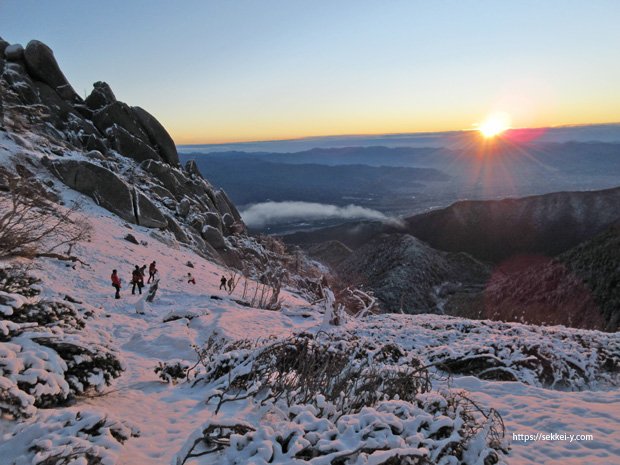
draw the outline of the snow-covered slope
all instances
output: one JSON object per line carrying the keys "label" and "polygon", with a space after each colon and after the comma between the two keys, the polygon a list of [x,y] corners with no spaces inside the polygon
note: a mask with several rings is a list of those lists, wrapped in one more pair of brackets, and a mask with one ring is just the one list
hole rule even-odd
{"label": "snow-covered slope", "polygon": [[[67,295],[101,310],[87,323],[91,329],[108,335],[125,365],[125,373],[100,395],[78,399],[73,406],[55,409],[39,409],[34,417],[22,423],[2,419],[3,444],[0,448],[3,463],[36,463],[25,448],[38,437],[49,437],[49,447],[63,443],[60,436],[50,438],[50,429],[70,412],[106,416],[140,435],[108,449],[110,464],[173,463],[182,448],[201,426],[215,418],[266,426],[270,425],[272,413],[258,409],[248,400],[240,400],[230,409],[215,416],[214,405],[205,403],[209,386],[184,383],[176,385],[163,383],[153,371],[159,361],[182,360],[195,363],[197,355],[192,345],[201,346],[214,334],[231,339],[281,338],[301,331],[318,332],[322,327],[321,308],[314,307],[293,292],[285,291],[283,310],[279,312],[242,307],[219,288],[219,277],[225,270],[183,247],[175,248],[152,237],[149,230],[135,225],[129,226],[104,209],[88,202],[86,211],[95,228],[91,242],[79,245],[74,252],[85,263],[68,266],[66,262],[49,259],[38,260],[31,272],[42,280],[43,295],[50,298]],[[561,433],[593,435],[593,440],[568,442],[564,441],[512,442],[512,449],[506,460],[513,464],[538,463],[577,463],[610,464],[618,460],[620,453],[617,443],[620,421],[620,391],[601,384],[594,390],[567,392],[542,388],[537,383],[485,381],[469,376],[452,378],[453,387],[465,389],[470,397],[486,408],[494,408],[503,416],[509,440],[513,434]],[[564,340],[576,336],[602,341],[609,347],[618,346],[618,335],[554,328],[545,330],[521,325],[470,321],[446,317],[393,315],[371,317],[363,321],[350,321],[343,327],[327,329],[343,338],[346,333],[385,342],[393,342],[424,355],[436,350],[473,351],[489,342],[508,345],[521,337],[530,343],[547,341],[554,349],[575,357],[575,364],[593,362]],[[156,259],[161,273],[161,284],[155,302],[147,307],[145,315],[137,315],[135,307],[141,296],[132,296],[125,285],[120,301],[114,299],[108,276],[112,268],[118,269],[125,280],[133,265],[147,263]],[[223,463],[225,459],[215,455],[208,455],[186,463]],[[163,322],[172,313],[197,316],[191,320],[184,318]],[[129,232],[146,245],[136,245],[122,239]],[[188,284],[185,275],[190,270],[198,284]],[[263,463],[255,455],[252,463]],[[64,196],[78,195],[66,190]],[[22,435],[11,435],[26,428]]]}

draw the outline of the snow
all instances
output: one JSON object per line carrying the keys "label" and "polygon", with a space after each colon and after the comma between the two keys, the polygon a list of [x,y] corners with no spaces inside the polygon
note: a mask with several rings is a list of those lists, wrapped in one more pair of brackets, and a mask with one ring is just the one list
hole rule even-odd
{"label": "snow", "polygon": [[[243,307],[234,301],[242,296],[240,286],[230,295],[219,290],[219,278],[228,270],[200,257],[185,247],[169,247],[172,237],[163,232],[168,243],[158,241],[147,228],[127,224],[79,194],[64,189],[64,200],[81,199],[95,230],[91,241],[75,247],[73,251],[85,264],[41,258],[31,272],[42,280],[40,299],[61,299],[67,294],[92,310],[94,316],[87,321],[88,335],[98,343],[108,343],[121,357],[126,371],[107,388],[95,375],[92,381],[101,386],[102,393],[77,399],[77,404],[63,408],[35,409],[31,399],[14,389],[17,378],[12,374],[0,376],[0,386],[22,399],[32,417],[18,423],[8,419],[0,419],[0,456],[4,464],[34,463],[62,450],[72,440],[86,447],[97,447],[106,464],[174,464],[207,424],[242,424],[253,430],[254,443],[240,445],[245,455],[237,455],[232,447],[219,456],[208,455],[189,463],[243,463],[244,457],[268,457],[278,428],[290,428],[289,432],[343,454],[361,443],[365,425],[381,423],[364,441],[376,441],[391,448],[384,453],[355,463],[379,463],[393,453],[417,453],[424,448],[411,422],[420,421],[419,412],[403,420],[395,408],[408,409],[402,401],[389,401],[336,421],[318,418],[310,407],[300,410],[295,418],[298,427],[245,401],[229,404],[216,416],[213,405],[205,402],[210,386],[164,383],[153,370],[161,362],[194,363],[198,357],[194,347],[201,347],[212,335],[230,340],[280,338],[303,331],[318,332],[324,325],[323,309],[312,305],[291,289],[282,290],[282,311],[274,311]],[[558,328],[540,329],[524,325],[478,322],[431,315],[418,316],[394,315],[365,317],[362,321],[349,318],[344,326],[328,329],[335,334],[349,332],[362,337],[396,343],[422,356],[466,355],[492,341],[501,349],[494,356],[514,361],[524,357],[517,349],[508,349],[519,337],[527,344],[541,343],[551,353],[558,350],[589,374],[574,390],[545,388],[528,370],[513,370],[518,382],[485,381],[471,376],[453,376],[450,387],[465,390],[468,397],[487,408],[494,408],[502,415],[509,441],[513,434],[560,433],[593,434],[593,441],[512,441],[508,464],[611,464],[620,462],[620,390],[612,384],[614,380],[600,376],[591,352],[564,335],[578,335],[594,344],[618,345],[618,335]],[[47,386],[62,391],[67,387],[53,374],[63,370],[62,361],[50,353],[30,357],[31,351],[17,354],[15,340],[11,343],[0,342],[0,357],[10,361],[11,374],[18,365],[30,362],[47,377]],[[147,264],[156,259],[161,283],[154,302],[144,306],[145,315],[136,314],[144,296],[130,294],[129,284],[134,264]],[[0,162],[7,154],[24,151],[0,132]],[[113,268],[123,277],[122,299],[116,301],[109,277]],[[25,298],[10,294],[0,309],[1,314],[25,303]],[[82,431],[101,421],[101,436],[80,436]],[[122,444],[110,438],[112,429],[120,429],[127,438]],[[466,454],[479,455],[482,444],[473,440]],[[15,323],[0,322],[0,335],[15,329]],[[197,285],[187,284],[188,261],[194,265],[191,271]],[[457,420],[435,418],[434,429]],[[288,454],[280,451],[276,463],[290,463]],[[123,240],[128,231],[138,239],[139,245]],[[329,432],[338,430],[339,442],[331,442]],[[30,339],[23,334],[18,341],[27,348]],[[35,444],[41,450],[35,455],[27,449]],[[327,463],[326,455],[310,463]],[[35,366],[43,360],[53,368]],[[392,434],[391,430],[411,432],[403,435]],[[22,376],[36,376],[33,370]]]}

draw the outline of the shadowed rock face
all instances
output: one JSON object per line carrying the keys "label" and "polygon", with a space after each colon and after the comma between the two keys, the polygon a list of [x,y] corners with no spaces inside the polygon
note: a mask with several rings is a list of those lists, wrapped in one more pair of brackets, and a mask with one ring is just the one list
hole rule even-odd
{"label": "shadowed rock face", "polygon": [[75,190],[91,197],[102,207],[118,215],[126,221],[134,223],[136,222],[131,190],[129,186],[113,172],[95,164],[81,161],[69,160],[65,161],[54,161],[49,164],[49,170],[65,184]]}
{"label": "shadowed rock face", "polygon": [[126,103],[116,101],[95,112],[93,116],[93,122],[102,134],[105,134],[107,130],[117,126],[123,129],[129,134],[139,139],[145,143],[148,143],[148,137],[138,121],[130,107]]}
{"label": "shadowed rock face", "polygon": [[4,58],[6,49],[10,44],[6,41],[0,37],[0,59]]}
{"label": "shadowed rock face", "polygon": [[152,160],[161,161],[161,158],[157,152],[150,146],[139,138],[134,136],[123,128],[116,125],[114,125],[107,130],[108,139],[114,149],[120,153],[128,155],[133,159],[137,161]]}
{"label": "shadowed rock face", "polygon": [[24,51],[24,60],[29,73],[34,79],[44,82],[54,89],[63,99],[73,101],[79,101],[81,100],[67,80],[60,68],[55,58],[52,50],[45,44],[37,40],[31,40],[27,45]]}
{"label": "shadowed rock face", "polygon": [[117,101],[115,96],[112,90],[108,84],[104,82],[98,81],[93,84],[93,90],[90,95],[86,98],[85,103],[90,110],[95,111],[103,108]]}
{"label": "shadowed rock face", "polygon": [[50,171],[69,187],[91,197],[101,206],[129,222],[151,228],[166,228],[167,220],[155,205],[143,194],[133,189],[115,173],[103,167],[89,162],[72,160],[47,162]]}
{"label": "shadowed rock face", "polygon": [[150,113],[139,107],[131,107],[138,120],[146,132],[152,145],[157,148],[162,159],[167,163],[173,166],[177,166],[180,164],[178,155],[175,144],[170,136],[163,126]]}
{"label": "shadowed rock face", "polygon": [[22,44],[10,44],[5,47],[4,52],[4,56],[7,60],[11,61],[15,61],[22,60],[24,55],[24,50]]}

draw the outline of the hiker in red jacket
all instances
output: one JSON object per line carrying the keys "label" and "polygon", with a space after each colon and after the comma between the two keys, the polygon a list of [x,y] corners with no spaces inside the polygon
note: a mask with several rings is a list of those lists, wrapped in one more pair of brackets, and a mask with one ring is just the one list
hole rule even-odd
{"label": "hiker in red jacket", "polygon": [[153,280],[154,281],[155,280],[155,276],[157,272],[156,266],[156,262],[154,260],[149,266],[149,277],[147,283],[149,283]]}
{"label": "hiker in red jacket", "polygon": [[121,280],[117,273],[117,269],[114,269],[111,276],[112,285],[116,290],[115,299],[120,299]]}

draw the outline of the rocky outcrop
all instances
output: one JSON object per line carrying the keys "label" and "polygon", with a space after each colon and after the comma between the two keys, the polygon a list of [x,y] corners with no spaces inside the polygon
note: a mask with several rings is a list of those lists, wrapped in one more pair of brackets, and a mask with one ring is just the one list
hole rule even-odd
{"label": "rocky outcrop", "polygon": [[90,95],[85,99],[85,104],[90,110],[95,111],[99,110],[117,101],[115,96],[112,90],[108,84],[102,81],[98,81],[93,84],[93,89]]}
{"label": "rocky outcrop", "polygon": [[96,203],[131,223],[136,223],[136,219],[132,196],[132,190],[123,180],[110,170],[89,162],[70,160],[62,161],[58,160],[48,163],[49,170],[60,179],[66,185],[94,199]]}
{"label": "rocky outcrop", "polygon": [[133,112],[144,129],[151,143],[157,150],[164,161],[173,166],[179,166],[179,157],[173,140],[163,126],[149,113],[140,107],[132,107]]}
{"label": "rocky outcrop", "polygon": [[168,230],[172,232],[176,239],[178,241],[186,244],[190,242],[188,235],[185,233],[184,229],[180,227],[176,220],[170,215],[166,215],[167,225]]}
{"label": "rocky outcrop", "polygon": [[6,48],[10,45],[8,42],[1,38],[0,39],[0,59],[3,59],[5,56],[5,52]]}
{"label": "rocky outcrop", "polygon": [[157,240],[185,243],[204,256],[223,260],[232,255],[227,237],[233,234],[244,235],[246,230],[237,210],[223,191],[216,190],[200,173],[197,167],[190,163],[182,170],[174,141],[155,117],[140,107],[132,107],[118,100],[108,83],[100,81],[94,83],[92,92],[84,101],[76,95],[60,68],[51,49],[39,41],[31,41],[24,51],[21,46],[11,46],[0,38],[0,80],[2,103],[0,111],[11,108],[8,130],[17,134],[26,132],[39,136],[38,141],[48,155],[42,163],[64,184],[90,197],[99,205],[128,222],[149,228],[169,230],[171,235],[155,232]]}
{"label": "rocky outcrop", "polygon": [[226,243],[223,236],[221,231],[216,228],[209,225],[205,225],[201,232],[202,238],[215,249],[218,250],[224,249],[226,247]]}
{"label": "rocky outcrop", "polygon": [[203,217],[205,221],[204,222],[209,225],[221,231],[222,231],[222,220],[221,216],[214,212],[207,212]]}
{"label": "rocky outcrop", "polygon": [[173,169],[160,161],[154,160],[147,160],[140,165],[145,171],[151,174],[162,183],[163,187],[173,194],[174,198],[179,202],[185,196],[191,195],[194,192],[186,186],[186,180],[180,171]]}
{"label": "rocky outcrop", "polygon": [[185,167],[185,171],[190,174],[190,176],[198,178],[203,178],[202,174],[199,169],[195,160],[190,160],[186,162]]}
{"label": "rocky outcrop", "polygon": [[31,40],[27,45],[24,51],[24,58],[28,72],[34,79],[43,82],[47,84],[59,94],[62,99],[73,101],[79,101],[81,100],[67,80],[60,69],[52,51],[48,46],[37,40]]}
{"label": "rocky outcrop", "polygon": [[158,161],[161,160],[157,152],[139,138],[135,137],[123,128],[116,125],[114,125],[106,131],[111,145],[116,151],[137,161],[154,160]]}
{"label": "rocky outcrop", "polygon": [[134,188],[132,201],[133,199],[135,214],[135,223],[139,225],[151,228],[167,228],[168,223],[165,217],[155,205],[152,201],[141,192]]}
{"label": "rocky outcrop", "polygon": [[218,211],[223,215],[227,213],[231,215],[237,221],[241,221],[241,216],[237,209],[234,205],[230,200],[224,190],[219,190],[215,192],[215,201]]}
{"label": "rocky outcrop", "polygon": [[189,199],[188,198],[184,198],[178,203],[177,208],[177,212],[181,217],[185,218],[189,214],[191,207],[191,203]]}
{"label": "rocky outcrop", "polygon": [[26,105],[30,105],[40,103],[33,81],[27,73],[22,63],[17,62],[7,61],[5,64],[2,76],[7,85],[15,94],[19,100],[19,103]]}
{"label": "rocky outcrop", "polygon": [[138,138],[147,143],[148,137],[140,125],[130,107],[126,103],[116,101],[94,112],[93,121],[95,125],[101,133],[106,133],[107,130],[117,126],[123,129],[133,136]]}
{"label": "rocky outcrop", "polygon": [[9,61],[15,61],[22,60],[24,55],[24,47],[20,44],[11,44],[6,47],[4,51],[4,57]]}
{"label": "rocky outcrop", "polygon": [[[50,109],[47,113],[47,118],[54,129],[62,131],[69,129],[74,133],[67,141],[81,149],[106,151],[110,149],[139,162],[149,159],[164,162],[173,166],[179,166],[179,160],[174,142],[166,130],[151,114],[139,107],[131,107],[117,99],[109,85],[101,81],[95,82],[91,93],[84,101],[78,96],[62,72],[51,49],[42,42],[35,40],[30,41],[25,49],[19,44],[9,45],[0,39],[3,56],[10,62],[2,74],[2,78],[17,97],[19,104],[26,105],[41,103]],[[56,137],[59,135],[49,130],[51,136]]]}
{"label": "rocky outcrop", "polygon": [[67,160],[47,161],[48,169],[65,184],[75,190],[91,197],[99,205],[129,222],[151,228],[165,228],[168,224],[166,219],[156,206],[142,193],[131,187],[115,173],[99,165],[85,161]]}

